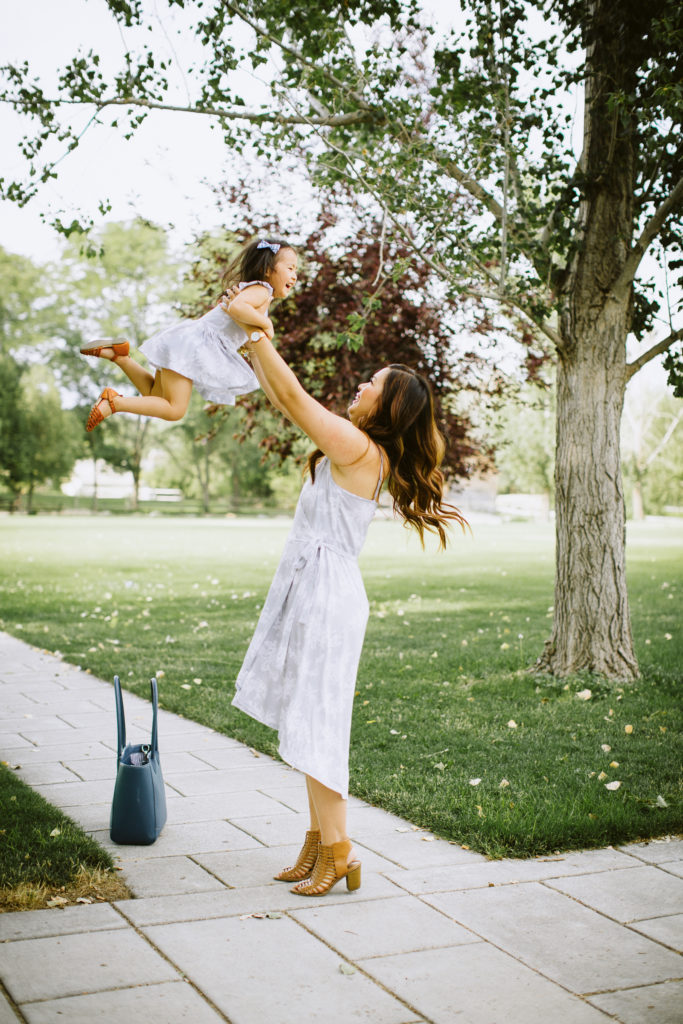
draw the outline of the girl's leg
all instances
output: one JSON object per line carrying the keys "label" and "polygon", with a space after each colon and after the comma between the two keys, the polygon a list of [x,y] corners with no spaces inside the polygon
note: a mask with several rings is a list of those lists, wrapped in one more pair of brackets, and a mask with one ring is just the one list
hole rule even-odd
{"label": "girl's leg", "polygon": [[[98,356],[116,364],[121,368],[142,395],[150,395],[155,381],[155,376],[127,355],[117,355],[115,348],[111,347],[115,342],[118,344],[123,343],[128,346],[127,339],[119,338],[109,343],[105,340],[100,343],[96,341],[89,346],[80,350],[82,354],[92,355],[94,350]],[[99,343],[100,348],[96,348]]]}
{"label": "girl's leg", "polygon": [[112,361],[119,367],[120,367],[142,396],[147,396],[153,393],[153,388],[160,371],[155,376],[129,356],[117,356]]}
{"label": "girl's leg", "polygon": [[[329,846],[348,839],[347,828],[347,800],[343,799],[340,794],[328,788],[314,778],[307,776],[307,785],[310,799],[313,805],[317,819],[320,823],[321,841],[322,846]],[[352,847],[347,858],[349,863],[356,859]]]}
{"label": "girl's leg", "polygon": [[[192,380],[169,369],[162,369],[157,372],[150,394],[144,396],[129,398],[122,396],[117,397],[115,402],[116,412],[126,412],[171,421],[181,420],[188,409],[192,388]],[[111,407],[105,398],[98,403],[104,419],[112,414]]]}

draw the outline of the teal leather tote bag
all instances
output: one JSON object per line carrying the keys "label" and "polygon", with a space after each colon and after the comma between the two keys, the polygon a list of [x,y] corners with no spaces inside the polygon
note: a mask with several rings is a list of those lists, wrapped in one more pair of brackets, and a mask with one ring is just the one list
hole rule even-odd
{"label": "teal leather tote bag", "polygon": [[153,712],[151,740],[149,744],[127,745],[125,720],[121,687],[119,677],[115,675],[114,682],[117,722],[117,771],[110,820],[110,837],[113,842],[124,845],[150,845],[157,839],[166,821],[167,815],[164,784],[159,756],[157,718],[158,701],[157,682],[155,678],[150,680]]}

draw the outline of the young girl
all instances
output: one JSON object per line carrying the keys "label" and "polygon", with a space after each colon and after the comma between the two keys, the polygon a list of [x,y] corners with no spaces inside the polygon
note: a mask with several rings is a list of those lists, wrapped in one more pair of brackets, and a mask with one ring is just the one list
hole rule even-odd
{"label": "young girl", "polygon": [[272,299],[287,296],[297,280],[297,253],[287,241],[267,238],[252,241],[225,274],[224,284],[239,279],[238,293],[230,303],[230,315],[219,305],[197,320],[183,320],[171,325],[144,342],[140,349],[155,370],[153,375],[129,357],[130,345],[127,340],[97,341],[80,351],[83,355],[103,357],[117,364],[140,392],[140,397],[125,398],[108,386],[90,410],[86,428],[88,432],[115,412],[126,412],[169,420],[180,420],[186,414],[193,386],[207,401],[223,404],[234,404],[236,397],[259,388],[259,383],[249,364],[238,352],[247,341],[249,332],[258,329],[272,339],[274,327],[267,313]]}

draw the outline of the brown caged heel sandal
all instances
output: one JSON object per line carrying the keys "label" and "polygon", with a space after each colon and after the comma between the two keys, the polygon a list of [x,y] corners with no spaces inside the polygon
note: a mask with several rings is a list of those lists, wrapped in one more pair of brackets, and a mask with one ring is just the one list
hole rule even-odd
{"label": "brown caged heel sandal", "polygon": [[276,880],[297,882],[309,878],[317,859],[320,842],[320,832],[316,830],[307,830],[304,844],[294,865],[286,868],[274,876]]}
{"label": "brown caged heel sandal", "polygon": [[291,892],[304,896],[321,896],[327,893],[341,878],[346,878],[347,889],[352,892],[360,888],[361,880],[361,862],[354,861],[347,865],[347,860],[351,845],[350,840],[344,840],[328,846],[320,845],[318,856],[310,878],[291,888]]}

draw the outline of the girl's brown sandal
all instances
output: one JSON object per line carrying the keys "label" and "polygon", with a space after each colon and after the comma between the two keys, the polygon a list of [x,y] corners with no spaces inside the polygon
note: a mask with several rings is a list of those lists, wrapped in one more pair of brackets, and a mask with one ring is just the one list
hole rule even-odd
{"label": "girl's brown sandal", "polygon": [[115,399],[122,396],[111,388],[107,386],[102,392],[98,399],[91,408],[86,425],[86,431],[90,432],[100,423],[106,418],[102,412],[100,407],[103,402],[107,401],[110,407],[112,415],[116,412],[115,404]]}
{"label": "girl's brown sandal", "polygon": [[113,340],[108,342],[100,342],[90,346],[85,346],[79,350],[81,354],[92,357],[99,357],[105,349],[112,349],[114,353],[114,360],[118,357],[129,356],[130,344],[128,340],[124,339],[120,341]]}

